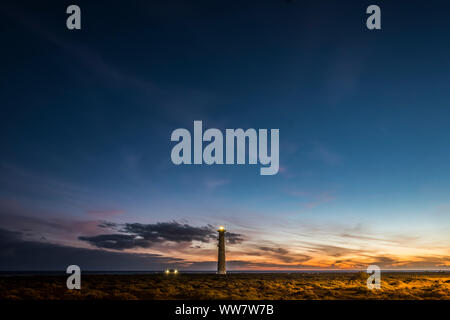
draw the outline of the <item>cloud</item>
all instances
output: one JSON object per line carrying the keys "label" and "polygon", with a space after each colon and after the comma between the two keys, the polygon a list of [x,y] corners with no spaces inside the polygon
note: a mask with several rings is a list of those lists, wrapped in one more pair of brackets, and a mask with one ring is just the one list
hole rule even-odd
{"label": "cloud", "polygon": [[[197,262],[215,260],[217,233],[212,225],[194,226],[185,221],[172,221],[149,224],[135,223],[115,223],[107,221],[83,221],[45,215],[38,217],[25,216],[31,211],[13,202],[0,200],[0,226],[10,231],[3,230],[1,259],[8,259],[7,254],[25,254],[33,256],[44,250],[43,258],[49,252],[62,255],[65,261],[69,261],[58,247],[70,251],[75,250],[75,256],[84,254],[81,248],[103,255],[104,250],[120,253],[149,253],[177,261],[173,257],[181,259],[184,268],[197,266]],[[268,234],[245,229],[245,237],[240,233],[227,232],[227,238],[230,248],[228,257],[230,261],[234,260],[247,261],[247,265],[240,264],[239,269],[253,269],[264,268],[285,269],[302,268],[307,265],[310,269],[325,268],[363,269],[370,264],[377,264],[384,268],[397,269],[407,269],[448,268],[450,264],[447,247],[440,242],[432,246],[429,242],[425,243],[426,247],[419,245],[417,237],[402,235],[375,235],[360,225],[353,228],[346,228],[342,225],[322,226],[318,228],[311,224],[301,224],[308,231],[303,235],[299,234],[299,228],[295,227],[294,235],[301,238],[293,242],[283,238],[270,242]],[[31,257],[23,257],[19,259],[16,255],[16,261],[24,261],[24,266],[40,264]],[[321,239],[316,239],[316,234],[320,235]],[[232,246],[245,241],[242,245]],[[51,261],[60,261],[54,257]]]}
{"label": "cloud", "polygon": [[89,210],[87,211],[88,215],[92,216],[96,218],[105,218],[120,215],[124,214],[126,212],[123,210]]}
{"label": "cloud", "polygon": [[259,250],[273,252],[273,253],[284,254],[288,254],[289,251],[283,248],[278,247],[280,248],[265,247],[263,246],[264,247],[259,247]]}
{"label": "cloud", "polygon": [[362,253],[361,250],[353,249],[349,248],[330,245],[322,244],[310,244],[310,247],[309,251],[314,252],[318,252],[325,255],[325,256],[338,258],[339,257],[351,254],[359,255]]}
{"label": "cloud", "polygon": [[[243,271],[252,270],[256,271],[261,270],[299,270],[312,269],[310,265],[308,265],[301,263],[295,263],[288,265],[282,265],[277,263],[267,262],[258,262],[242,260],[228,260],[227,263],[227,268],[230,270],[238,270]],[[217,266],[216,262],[210,261],[205,261],[203,262],[195,262],[191,264],[184,269],[188,270],[215,270]]]}
{"label": "cloud", "polygon": [[130,249],[138,247],[144,248],[148,248],[151,246],[152,242],[137,236],[125,234],[106,234],[102,235],[93,236],[89,237],[81,236],[80,235],[79,240],[86,241],[94,246],[99,248],[103,248],[119,250]]}
{"label": "cloud", "polygon": [[[53,216],[40,211],[33,211],[13,202],[4,201],[0,198],[0,224],[4,229],[19,231],[27,231],[23,235],[32,240],[37,240],[43,237],[59,243],[72,244],[79,241],[77,239],[80,234],[91,236],[101,233],[103,229],[98,220],[80,220]],[[32,212],[40,216],[31,216]]]}
{"label": "cloud", "polygon": [[244,241],[244,237],[240,234],[236,233],[228,232],[226,234],[226,239],[228,244],[238,244]]}
{"label": "cloud", "polygon": [[110,229],[115,230],[118,226],[118,224],[113,222],[103,221],[98,225],[98,227],[106,229]]}
{"label": "cloud", "polygon": [[[206,243],[217,240],[216,230],[210,225],[199,227],[192,226],[188,224],[182,224],[175,221],[169,222],[160,222],[153,224],[131,223],[127,223],[121,227],[113,223],[101,223],[102,227],[117,229],[120,233],[96,235],[88,237],[80,235],[79,240],[86,241],[92,245],[99,248],[104,248],[120,250],[136,248],[148,248],[156,243],[171,242],[179,243],[184,242],[192,242],[194,241]],[[235,244],[243,241],[242,235],[235,233],[227,232],[226,238],[229,244]]]}
{"label": "cloud", "polygon": [[169,265],[178,266],[186,262],[181,259],[166,257],[155,254],[141,254],[88,249],[59,245],[51,243],[35,241],[26,241],[22,239],[22,233],[6,230],[0,228],[0,270],[5,271],[20,270],[39,271],[48,270],[64,272],[67,267],[72,264],[79,265],[83,270],[163,270]]}
{"label": "cloud", "polygon": [[219,187],[223,186],[230,183],[231,181],[228,179],[213,179],[209,178],[204,181],[205,187],[206,185],[207,190],[212,191]]}
{"label": "cloud", "polygon": [[377,237],[364,234],[358,234],[345,232],[338,235],[340,236],[340,237],[359,240],[370,241],[383,242],[398,245],[410,245],[414,243],[419,240],[420,240],[420,237],[416,236],[398,235],[391,236],[386,238],[381,237]]}
{"label": "cloud", "polygon": [[[18,212],[18,214],[32,216],[38,213],[41,217],[45,212],[38,212],[39,206],[26,209],[25,205],[26,201],[35,202],[35,199],[49,199],[60,208],[59,204],[64,203],[65,208],[69,206],[76,208],[90,208],[91,210],[86,211],[90,218],[105,218],[124,213],[123,211],[115,209],[120,206],[117,202],[120,202],[122,196],[118,193],[107,194],[103,192],[98,192],[98,189],[74,183],[56,176],[41,173],[35,170],[26,168],[11,163],[0,162],[0,193],[13,195],[7,198],[0,198],[0,211],[8,213]],[[103,209],[92,210],[92,207],[97,208]]]}
{"label": "cloud", "polygon": [[[311,259],[311,257],[304,254],[294,253],[284,248],[280,247],[273,246],[267,245],[269,246],[263,246],[257,247],[257,250],[246,252],[246,255],[254,256],[259,257],[263,257],[267,261],[271,261],[272,265],[277,264],[279,268],[285,267],[288,263],[290,267],[290,265],[294,265],[300,264],[307,261]],[[252,261],[253,265],[257,261]],[[259,260],[258,263],[262,263]]]}
{"label": "cloud", "polygon": [[327,192],[324,192],[317,196],[317,198],[313,201],[311,201],[307,203],[304,205],[307,209],[311,209],[323,204],[333,201],[336,199],[336,196],[332,195]]}
{"label": "cloud", "polygon": [[[45,175],[7,163],[0,163],[0,191],[15,194],[20,194],[22,198],[33,198],[37,197],[44,198],[55,198],[70,204],[78,206],[90,203],[95,200],[92,194],[94,190],[65,181],[60,179]],[[12,201],[9,199],[10,205]]]}
{"label": "cloud", "polygon": [[314,143],[313,149],[310,153],[310,157],[315,160],[317,160],[325,163],[326,164],[333,166],[337,165],[341,163],[342,157],[328,148],[318,143]]}
{"label": "cloud", "polygon": [[[96,249],[82,248],[56,244],[42,240],[24,240],[24,233],[0,228],[0,270],[6,271],[21,270],[59,270],[63,271],[69,264],[77,264],[84,270],[161,270],[168,267],[168,265],[186,270],[214,270],[217,264],[214,260],[205,261],[188,259],[175,258],[169,253],[164,255],[151,253],[134,253]],[[446,256],[439,255],[400,257],[388,255],[367,255],[360,251],[341,247],[311,244],[309,252],[320,253],[320,257],[331,258],[327,263],[322,263],[307,255],[300,253],[296,253],[282,247],[268,245],[257,247],[252,251],[248,251],[233,258],[233,252],[227,263],[228,269],[241,270],[259,270],[264,269],[281,270],[342,268],[347,269],[364,269],[371,264],[375,264],[384,269],[447,269],[450,265],[450,259]],[[145,240],[139,236],[124,235],[116,234],[113,238],[110,234],[105,237],[99,236],[96,241],[114,239],[124,245],[127,241],[132,243]]]}
{"label": "cloud", "polygon": [[186,224],[182,224],[175,221],[170,222],[159,222],[155,224],[128,223],[125,225],[124,232],[126,232],[142,236],[145,239],[154,242],[168,241],[179,242],[189,242],[193,241],[208,242],[215,236],[215,231],[213,227],[209,225],[204,227],[196,227]]}
{"label": "cloud", "polygon": [[399,270],[403,269],[416,270],[439,269],[448,270],[450,263],[450,259],[445,256],[420,256],[410,257],[406,260],[399,257],[389,256],[378,256],[370,257],[363,261],[357,258],[343,259],[336,260],[331,266],[332,267],[351,269],[365,269],[370,264],[374,264],[385,270]]}
{"label": "cloud", "polygon": [[334,195],[335,191],[325,191],[318,193],[309,192],[305,191],[288,191],[288,194],[294,197],[305,198],[309,200],[303,204],[303,208],[304,207],[308,209],[312,209],[323,204],[336,200],[336,196]]}

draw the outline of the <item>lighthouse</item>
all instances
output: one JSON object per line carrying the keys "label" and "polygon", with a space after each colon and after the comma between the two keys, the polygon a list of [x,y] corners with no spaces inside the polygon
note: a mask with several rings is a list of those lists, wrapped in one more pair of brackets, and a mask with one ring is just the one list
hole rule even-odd
{"label": "lighthouse", "polygon": [[225,235],[226,229],[222,226],[220,226],[218,230],[217,230],[219,234],[218,241],[218,265],[217,274],[226,274],[226,270],[225,249]]}

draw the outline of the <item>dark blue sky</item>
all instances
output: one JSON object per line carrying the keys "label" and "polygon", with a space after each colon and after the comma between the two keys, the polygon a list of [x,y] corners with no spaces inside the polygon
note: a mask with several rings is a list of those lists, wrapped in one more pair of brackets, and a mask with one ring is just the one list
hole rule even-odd
{"label": "dark blue sky", "polygon": [[[441,1],[280,1],[130,1],[123,2],[77,1],[82,10],[82,31],[68,31],[65,26],[67,1],[42,2],[2,1],[0,12],[2,35],[0,93],[0,200],[8,229],[25,232],[12,221],[18,216],[48,221],[80,221],[152,224],[174,220],[196,226],[225,224],[230,231],[247,235],[242,246],[287,247],[290,257],[302,257],[311,251],[311,242],[316,246],[311,258],[287,261],[275,255],[266,258],[274,266],[352,267],[383,256],[392,259],[391,266],[406,266],[402,261],[414,261],[425,267],[448,266],[448,245],[450,173],[450,61],[448,6]],[[259,176],[259,166],[174,166],[170,159],[170,133],[177,128],[193,129],[193,120],[202,120],[205,128],[280,128],[280,172],[274,176]],[[88,245],[77,236],[94,235],[99,230],[81,227],[68,235],[33,224],[30,240],[80,247]],[[187,261],[207,261],[212,249],[171,245],[129,248],[153,254],[167,253]],[[366,7],[377,3],[382,9],[382,30],[370,31],[365,27]],[[336,263],[323,246],[350,250],[337,254],[343,264]],[[235,260],[247,261],[243,248],[234,248]],[[372,235],[372,242],[361,242],[361,235]]]}

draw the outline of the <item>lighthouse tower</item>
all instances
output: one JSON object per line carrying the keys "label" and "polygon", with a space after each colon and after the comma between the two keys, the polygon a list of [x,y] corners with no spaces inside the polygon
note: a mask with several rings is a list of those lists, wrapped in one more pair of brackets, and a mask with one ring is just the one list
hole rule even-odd
{"label": "lighthouse tower", "polygon": [[225,249],[225,235],[226,229],[222,226],[217,230],[219,234],[218,243],[218,265],[217,274],[226,274],[226,270]]}

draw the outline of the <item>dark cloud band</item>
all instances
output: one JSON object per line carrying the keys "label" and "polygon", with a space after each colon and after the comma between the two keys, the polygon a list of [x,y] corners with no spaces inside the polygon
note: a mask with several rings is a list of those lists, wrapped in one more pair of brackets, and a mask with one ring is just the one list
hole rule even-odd
{"label": "dark cloud band", "polygon": [[[120,233],[105,234],[88,237],[84,236],[79,237],[80,240],[89,242],[94,247],[120,250],[136,248],[149,248],[153,243],[172,242],[191,242],[196,241],[206,243],[217,240],[216,229],[211,225],[200,227],[192,226],[188,224],[182,224],[175,221],[170,222],[160,222],[153,224],[127,223],[122,226],[110,223],[102,223],[101,227],[107,227],[118,231]],[[227,237],[228,243],[233,244],[239,243],[243,241],[242,235],[228,232]]]}

